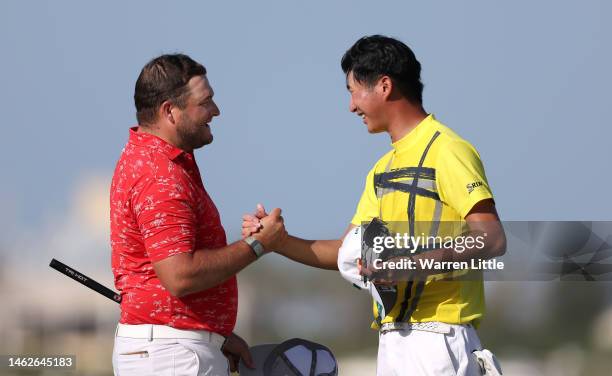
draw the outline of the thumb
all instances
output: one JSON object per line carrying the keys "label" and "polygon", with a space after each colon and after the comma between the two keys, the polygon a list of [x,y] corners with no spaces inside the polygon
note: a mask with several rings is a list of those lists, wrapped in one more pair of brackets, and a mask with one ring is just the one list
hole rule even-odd
{"label": "thumb", "polygon": [[279,217],[281,214],[281,209],[279,208],[275,208],[271,211],[270,216],[275,217]]}
{"label": "thumb", "polygon": [[247,348],[242,352],[241,356],[244,362],[249,368],[254,369],[255,367],[251,352],[250,352],[249,348]]}
{"label": "thumb", "polygon": [[267,216],[267,214],[263,205],[259,203],[258,202],[255,215],[260,219],[266,216]]}

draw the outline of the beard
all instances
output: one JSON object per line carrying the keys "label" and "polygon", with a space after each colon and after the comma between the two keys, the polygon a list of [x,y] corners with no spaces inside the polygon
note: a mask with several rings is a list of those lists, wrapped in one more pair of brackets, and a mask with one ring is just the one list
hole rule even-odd
{"label": "beard", "polygon": [[199,123],[193,119],[189,118],[186,113],[181,122],[177,127],[177,134],[183,150],[195,150],[213,142],[213,137],[208,125],[202,125],[203,122]]}

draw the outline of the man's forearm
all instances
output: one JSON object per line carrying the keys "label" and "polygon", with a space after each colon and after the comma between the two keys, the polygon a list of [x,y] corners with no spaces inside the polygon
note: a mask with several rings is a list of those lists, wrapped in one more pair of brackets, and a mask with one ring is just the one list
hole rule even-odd
{"label": "man's forearm", "polygon": [[[182,296],[211,288],[218,285],[234,275],[257,259],[255,252],[243,239],[222,248],[216,249],[204,249],[196,250],[192,253],[184,253],[173,256],[159,262],[154,265],[155,270],[160,280],[171,293],[176,296]],[[252,236],[263,246],[265,251],[273,249],[284,242],[287,236],[280,209],[276,207],[269,215],[262,219],[263,230]]]}
{"label": "man's forearm", "polygon": [[340,240],[307,240],[299,238],[293,236],[289,236],[282,248],[275,251],[293,260],[309,266],[332,270],[337,270],[337,261],[338,251],[342,243]]}
{"label": "man's forearm", "polygon": [[176,268],[174,282],[174,295],[178,296],[182,296],[205,290],[218,285],[236,274],[251,263],[256,260],[255,254],[247,243],[243,241],[237,241],[225,247],[217,249],[200,249],[188,254],[172,256],[175,257],[180,256],[185,258]]}
{"label": "man's forearm", "polygon": [[[469,246],[463,247],[461,251],[454,249],[436,249],[406,257],[407,256],[396,257],[389,261],[400,261],[400,259],[407,259],[414,262],[414,269],[411,269],[409,274],[401,270],[375,270],[375,272],[380,272],[384,275],[383,279],[396,280],[406,280],[415,276],[425,276],[447,272],[459,269],[459,266],[466,262],[470,264],[472,260],[485,260],[500,256],[505,253],[506,245],[505,235],[502,232],[497,234],[485,243],[483,247]],[[446,267],[442,270],[438,268],[424,267],[427,265],[442,265]],[[482,234],[478,232],[470,232],[467,236],[475,237]]]}
{"label": "man's forearm", "polygon": [[[434,262],[443,262],[447,265],[453,265],[453,263],[471,263],[472,260],[485,260],[504,255],[506,248],[506,238],[504,230],[496,211],[492,200],[483,200],[474,206],[466,218],[470,231],[463,237],[475,239],[480,238],[485,240],[483,246],[476,245],[476,241],[468,245],[467,240],[462,249],[438,249],[415,256],[414,258],[418,265],[419,274],[424,275],[438,274],[441,271],[430,268],[422,268],[420,261],[428,259]],[[455,270],[452,266],[449,270]]]}
{"label": "man's forearm", "polygon": [[[466,247],[461,253],[454,249],[437,249],[414,256],[413,258],[417,263],[418,274],[423,275],[429,275],[441,273],[440,271],[433,268],[425,268],[421,267],[423,260],[430,260],[435,263],[443,263],[443,265],[452,265],[455,263],[469,263],[473,260],[486,260],[503,255],[505,251],[505,240],[503,244],[492,243],[486,244],[484,248]],[[456,268],[449,267],[448,271],[454,270]]]}

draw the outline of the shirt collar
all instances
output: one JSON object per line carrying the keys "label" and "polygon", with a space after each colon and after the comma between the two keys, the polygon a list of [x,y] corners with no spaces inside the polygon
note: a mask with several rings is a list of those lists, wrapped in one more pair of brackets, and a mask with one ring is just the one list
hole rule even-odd
{"label": "shirt collar", "polygon": [[129,140],[128,142],[134,145],[148,147],[162,153],[167,156],[170,160],[174,160],[185,152],[181,149],[170,144],[164,140],[154,135],[144,132],[138,132],[138,126],[136,126],[129,129]]}
{"label": "shirt collar", "polygon": [[434,114],[430,114],[420,122],[407,134],[399,140],[391,144],[391,145],[396,152],[399,152],[411,148],[418,140],[423,133],[434,123],[435,119]]}

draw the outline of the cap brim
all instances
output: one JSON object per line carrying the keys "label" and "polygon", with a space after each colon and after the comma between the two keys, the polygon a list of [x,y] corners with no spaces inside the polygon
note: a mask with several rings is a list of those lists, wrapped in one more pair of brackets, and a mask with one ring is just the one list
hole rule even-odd
{"label": "cap brim", "polygon": [[351,230],[345,237],[340,248],[339,249],[337,261],[338,268],[340,273],[343,278],[353,285],[361,289],[367,289],[368,285],[364,282],[363,277],[359,272],[357,265],[357,260],[361,258],[361,227],[358,226]]}
{"label": "cap brim", "polygon": [[272,351],[278,344],[264,344],[262,345],[253,346],[249,349],[251,353],[255,365],[255,369],[251,369],[244,364],[241,359],[239,366],[239,370],[240,376],[264,376],[263,371],[264,362],[268,356]]}

